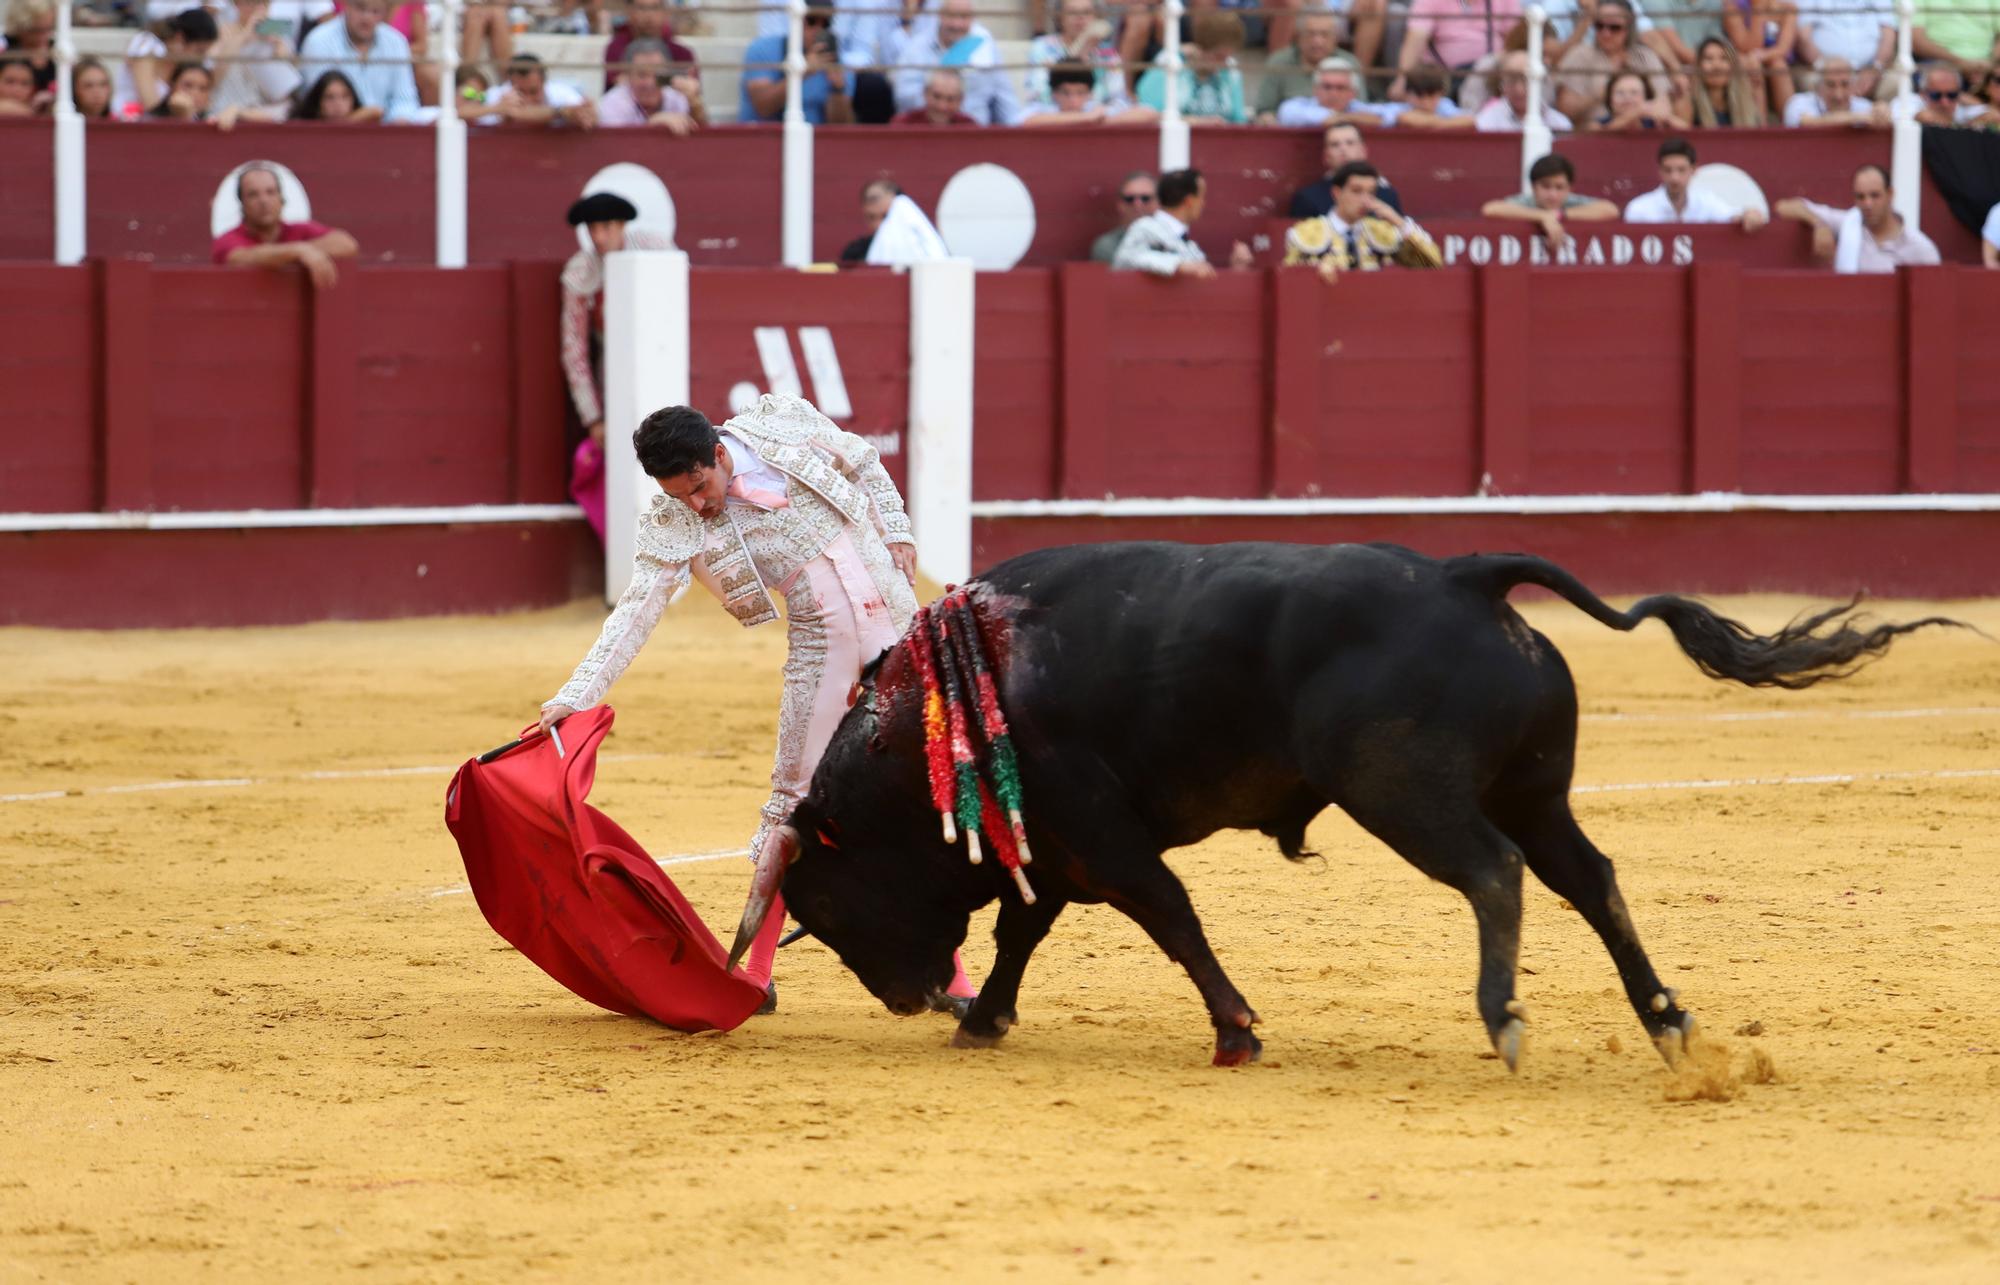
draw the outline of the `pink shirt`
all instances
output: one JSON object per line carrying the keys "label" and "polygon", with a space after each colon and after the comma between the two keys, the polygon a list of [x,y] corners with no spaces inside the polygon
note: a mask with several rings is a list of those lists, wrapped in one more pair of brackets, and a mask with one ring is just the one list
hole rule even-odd
{"label": "pink shirt", "polygon": [[241,225],[215,238],[212,244],[212,262],[217,265],[225,265],[231,253],[238,249],[314,240],[329,233],[332,229],[313,221],[280,224],[279,234],[270,241],[260,240]]}
{"label": "pink shirt", "polygon": [[1444,66],[1454,68],[1465,67],[1487,54],[1499,50],[1507,33],[1521,14],[1520,0],[1491,0],[1490,39],[1486,0],[1413,0],[1408,21],[1409,29],[1425,31],[1429,35],[1428,56]]}
{"label": "pink shirt", "polygon": [[[597,107],[597,123],[603,127],[635,127],[647,124],[651,114],[636,102],[628,86],[621,83],[600,97]],[[666,86],[661,86],[662,100],[660,106],[652,110],[687,114],[691,108],[687,98],[677,90]]]}

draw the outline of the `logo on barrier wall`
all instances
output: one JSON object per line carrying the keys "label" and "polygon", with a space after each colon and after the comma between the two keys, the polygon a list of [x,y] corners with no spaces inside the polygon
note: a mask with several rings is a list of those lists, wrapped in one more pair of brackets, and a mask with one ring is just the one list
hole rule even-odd
{"label": "logo on barrier wall", "polygon": [[1475,266],[1499,264],[1610,266],[1682,266],[1695,262],[1694,238],[1684,234],[1669,235],[1581,234],[1571,225],[1571,240],[1553,251],[1538,233],[1499,233],[1492,235],[1446,235],[1440,245],[1446,266],[1466,262]]}
{"label": "logo on barrier wall", "polygon": [[[793,356],[791,337],[784,326],[763,326],[752,331],[765,382],[763,389],[746,380],[732,385],[727,396],[732,415],[746,411],[765,391],[808,399],[829,418],[839,423],[854,418],[854,411],[831,330],[824,326],[802,326],[797,329],[798,349],[803,355],[812,390],[807,391]],[[885,457],[900,455],[902,431],[857,433]]]}

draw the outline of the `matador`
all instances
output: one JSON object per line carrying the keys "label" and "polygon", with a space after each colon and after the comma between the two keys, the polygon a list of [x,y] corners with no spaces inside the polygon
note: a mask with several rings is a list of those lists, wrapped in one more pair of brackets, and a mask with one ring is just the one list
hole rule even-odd
{"label": "matador", "polygon": [[[668,407],[647,417],[633,436],[640,466],[661,488],[641,513],[632,582],[610,614],[596,642],[541,715],[544,731],[571,713],[598,704],[643,645],[672,597],[691,577],[702,582],[746,628],[778,619],[771,592],[783,597],[789,633],[771,789],[749,850],[753,862],[805,792],[866,664],[899,639],[915,617],[915,546],[902,499],[871,444],[839,428],[803,399],[767,393],[754,407],[717,427],[691,406]],[[766,1011],[776,1006],[771,970],[784,915],[778,902],[751,950],[745,974],[767,989]],[[962,1002],[974,993],[960,966],[947,993]]]}

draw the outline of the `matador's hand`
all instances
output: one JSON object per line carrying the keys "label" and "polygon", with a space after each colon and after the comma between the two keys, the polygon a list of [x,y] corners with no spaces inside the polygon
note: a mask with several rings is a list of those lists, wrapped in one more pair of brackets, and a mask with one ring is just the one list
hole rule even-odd
{"label": "matador's hand", "polygon": [[557,703],[545,707],[542,711],[538,726],[534,734],[545,734],[553,727],[577,711],[567,705]]}
{"label": "matador's hand", "polygon": [[914,544],[898,543],[889,546],[892,558],[897,568],[905,577],[908,582],[914,587],[916,583],[917,562]]}

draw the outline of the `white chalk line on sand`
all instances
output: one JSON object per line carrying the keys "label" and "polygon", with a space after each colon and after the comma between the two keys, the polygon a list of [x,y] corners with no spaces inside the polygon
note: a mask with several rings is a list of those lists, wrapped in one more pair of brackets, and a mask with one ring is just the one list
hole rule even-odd
{"label": "white chalk line on sand", "polygon": [[[0,794],[0,803],[40,802],[71,798],[192,789],[228,789],[297,782],[341,781],[451,775],[460,765],[416,765],[396,767],[322,770],[271,776],[175,780],[118,785]],[[1731,723],[1788,720],[1834,719],[1885,720],[2000,716],[2000,706],[1892,708],[1785,711],[1780,710],[1685,714],[1610,713],[1580,715],[1585,723]],[[1574,793],[1589,793],[1796,784],[1826,784],[1905,779],[1949,779],[1956,776],[1985,776],[1995,774],[1984,770],[1965,772],[1942,771],[1778,777],[1573,786]],[[600,763],[655,761],[669,757],[661,753],[600,754]]]}

